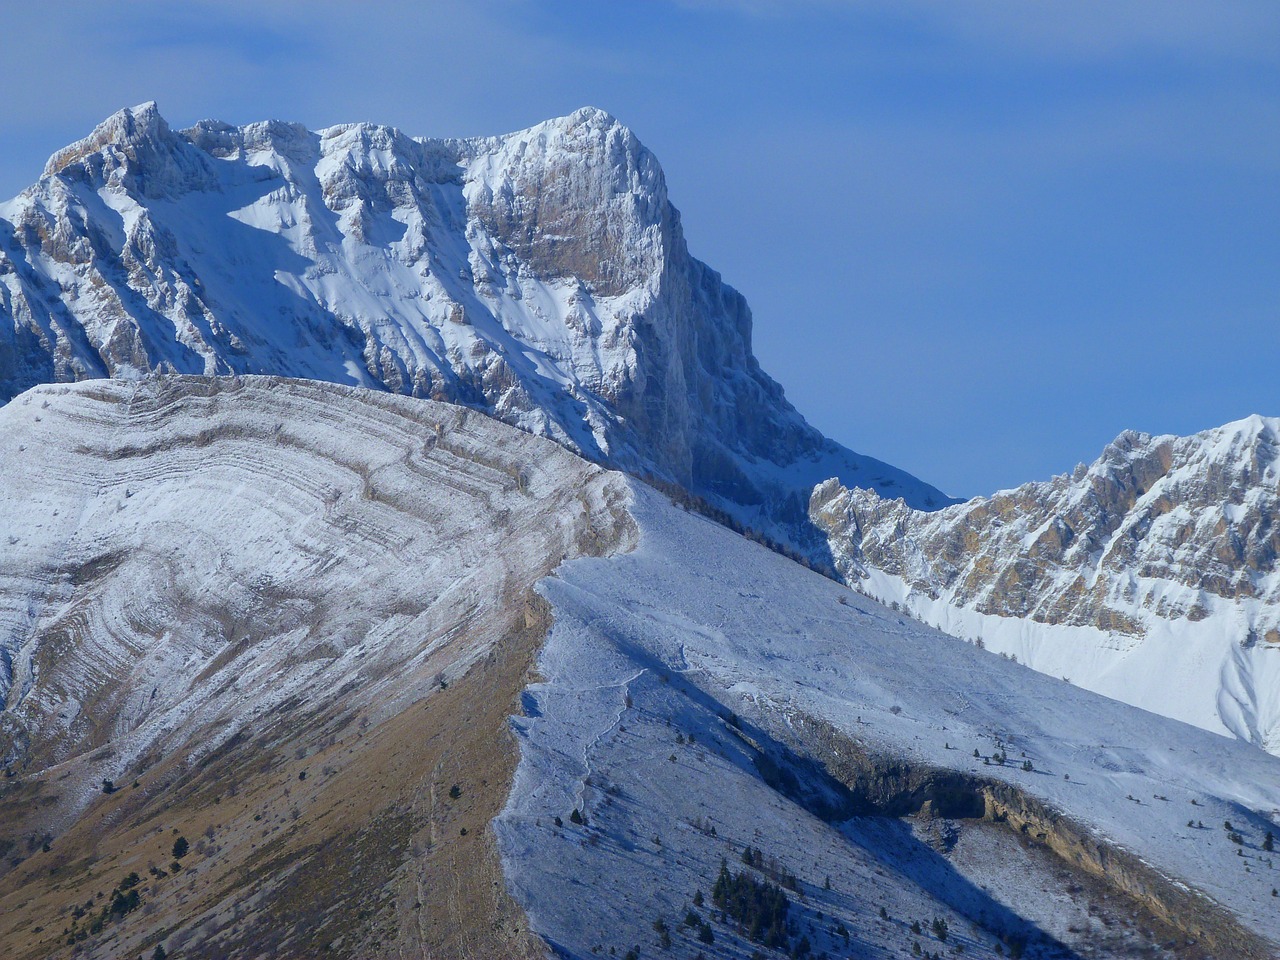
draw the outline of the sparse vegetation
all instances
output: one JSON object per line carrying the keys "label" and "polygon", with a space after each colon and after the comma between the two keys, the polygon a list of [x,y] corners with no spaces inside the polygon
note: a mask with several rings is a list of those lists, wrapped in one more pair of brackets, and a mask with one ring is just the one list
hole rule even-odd
{"label": "sparse vegetation", "polygon": [[[746,871],[730,874],[727,865],[723,862],[712,892],[712,901],[727,917],[735,921],[749,938],[772,949],[785,949],[789,946],[787,920],[790,903],[782,889],[767,880],[758,880]],[[745,858],[750,851],[744,851]]]}

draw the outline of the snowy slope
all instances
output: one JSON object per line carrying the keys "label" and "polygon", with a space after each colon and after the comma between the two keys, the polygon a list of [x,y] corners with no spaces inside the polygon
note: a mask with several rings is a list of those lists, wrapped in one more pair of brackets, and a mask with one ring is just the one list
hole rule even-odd
{"label": "snowy slope", "polygon": [[[796,878],[790,897],[793,947],[807,936],[814,956],[894,957],[913,947],[991,958],[1026,940],[1029,956],[1268,957],[1280,935],[1266,831],[1280,829],[1280,761],[1248,746],[1099,697],[933,632],[555,445],[464,408],[328,384],[265,378],[158,378],[37,387],[0,412],[0,635],[11,672],[0,734],[10,776],[0,782],[0,954],[33,960],[92,950],[97,955],[148,956],[158,942],[188,957],[526,956],[526,923],[561,956],[664,955],[656,919],[666,924],[673,957],[750,957],[757,946],[709,906],[721,861],[754,877]],[[75,908],[138,872],[144,907],[75,942]],[[168,854],[176,832],[201,840],[177,868]],[[761,850],[759,866],[741,865],[745,845]],[[551,607],[542,613],[529,599],[535,583]],[[503,764],[508,725],[520,746]],[[484,904],[511,891],[516,909]],[[547,613],[554,625],[535,663]]]}
{"label": "snowy slope", "polygon": [[315,132],[277,121],[235,127],[209,120],[177,133],[151,103],[109,117],[91,136],[54,154],[39,182],[0,209],[0,402],[36,383],[105,376],[134,377],[152,369],[201,374],[258,373],[318,379],[473,405],[523,429],[553,438],[590,459],[679,485],[753,526],[820,552],[822,539],[809,536],[806,506],[811,486],[832,474],[927,509],[951,502],[937,490],[892,467],[840,448],[806,424],[751,354],[751,314],[744,300],[712,270],[690,256],[658,162],[627,128],[604,112],[588,108],[507,136],[463,141],[412,138],[393,128],[352,123]]}
{"label": "snowy slope", "polygon": [[[992,847],[966,820],[933,824],[987,850],[977,867],[943,854],[887,817],[857,817],[845,823],[818,802],[797,803],[765,784],[755,747],[821,759],[828,771],[852,784],[857,755],[880,756],[890,772],[910,769],[953,774],[985,797],[988,816],[999,797],[1022,796],[1009,807],[1010,824],[1038,804],[1054,813],[1028,827],[1094,838],[1069,848],[1069,860],[1105,848],[1102,860],[1119,873],[1128,852],[1147,876],[1137,887],[1155,898],[1184,892],[1189,899],[1172,911],[1183,922],[1205,903],[1188,889],[1202,892],[1272,946],[1207,946],[1212,956],[1267,956],[1280,940],[1280,913],[1270,892],[1280,878],[1259,845],[1280,820],[1280,760],[1237,742],[1109,700],[933,632],[637,488],[633,508],[642,535],[635,551],[567,563],[542,585],[557,619],[538,666],[545,680],[530,687],[524,716],[517,719],[522,758],[511,799],[497,825],[509,880],[536,928],[566,956],[585,957],[640,946],[642,956],[661,955],[652,923],[660,917],[674,929],[699,889],[708,896],[722,858],[741,870],[740,854],[745,845],[761,848],[800,878],[801,899],[792,896],[816,950],[833,956],[896,957],[923,939],[925,949],[949,949],[958,942],[970,955],[997,956],[996,933],[1029,920],[1076,943],[1059,943],[1042,955],[1165,955],[1157,943],[1115,945],[1114,951],[1092,952],[1075,918],[1087,905],[1080,881],[1039,894],[1039,882],[1014,829],[996,831],[1009,839]],[[675,956],[747,956],[753,946],[724,923],[714,922],[715,946],[699,943],[685,927],[676,936]],[[927,935],[931,917],[946,918],[953,935],[946,948]],[[1007,765],[985,764],[1000,744],[1010,759]],[[1242,849],[1221,826],[1228,819],[1243,835]],[[924,919],[926,937],[912,937],[911,919]],[[896,800],[918,807],[928,790]],[[571,823],[570,812],[586,813],[586,825]],[[853,936],[849,942],[831,928],[841,923]]]}
{"label": "snowy slope", "polygon": [[1280,421],[1256,416],[1188,437],[1123,434],[1092,465],[1043,483],[1034,483],[929,514],[830,481],[816,489],[812,504],[814,521],[828,533],[839,569],[858,589],[961,638],[978,641],[1035,668],[1136,705],[1280,752],[1280,566]]}
{"label": "snowy slope", "polygon": [[[564,558],[625,545],[630,527],[621,479],[553,444],[466,408],[329,384],[268,378],[155,378],[36,387],[0,410],[0,877],[0,956],[21,960],[76,956],[149,957],[162,942],[172,956],[294,958],[398,955],[539,957],[541,948],[500,883],[499,860],[485,825],[500,809],[517,762],[506,722],[544,632],[545,613],[531,586]],[[100,898],[133,873],[142,908],[124,916],[98,916]],[[169,850],[180,834],[192,847],[179,865]]]}
{"label": "snowy slope", "polygon": [[136,383],[102,382],[36,388],[0,410],[0,735],[0,763],[51,765],[109,744],[114,755],[99,777],[120,778],[152,747],[186,745],[194,729],[219,730],[199,746],[205,752],[293,697],[309,698],[353,683],[347,708],[373,702],[417,676],[422,683],[444,666],[461,671],[486,652],[485,642],[450,650],[449,638],[474,619],[500,633],[508,615],[488,612],[504,602],[504,582],[527,580],[568,553],[608,497],[609,475],[544,440],[520,434],[464,408],[309,382],[272,379],[153,378]]}

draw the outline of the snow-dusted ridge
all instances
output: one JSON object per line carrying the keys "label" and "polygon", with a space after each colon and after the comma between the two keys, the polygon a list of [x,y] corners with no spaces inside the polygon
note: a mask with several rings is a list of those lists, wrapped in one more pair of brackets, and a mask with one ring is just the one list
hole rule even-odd
{"label": "snow-dusted ridge", "polygon": [[[541,438],[522,435],[466,408],[317,383],[258,377],[216,379],[169,377],[35,387],[0,412],[0,764],[49,766],[110,744],[113,760],[103,776],[120,776],[155,747],[208,751],[290,698],[355,682],[347,708],[388,695],[431,663],[462,671],[487,652],[483,642],[452,653],[447,639],[498,602],[495,589],[559,561],[609,499],[618,479]],[[193,747],[187,740],[193,728],[221,730]],[[496,629],[507,617],[489,614]]]}
{"label": "snow-dusted ridge", "polygon": [[1280,521],[1280,420],[1254,416],[1188,437],[1122,433],[1093,464],[1043,483],[1034,483],[929,514],[829,480],[815,490],[810,509],[816,524],[828,534],[838,568],[860,590],[961,638],[974,640],[1038,669],[1136,705],[1280,752]]}
{"label": "snow-dusted ridge", "polygon": [[[517,760],[506,723],[545,628],[532,585],[566,557],[625,546],[630,536],[622,476],[468,408],[319,382],[264,378],[155,377],[36,387],[0,410],[0,815],[0,957],[45,960],[75,955],[150,956],[161,940],[173,956],[379,957],[391,942],[402,955],[539,957],[518,907],[506,895],[486,824],[500,807]],[[143,909],[94,928],[79,906],[136,872]],[[174,868],[170,848],[179,832],[191,839],[191,854]]]}
{"label": "snow-dusted ridge", "polygon": [[[1280,936],[1266,832],[1280,829],[1280,760],[1237,742],[1097,696],[938,634],[671,503],[660,493],[475,411],[351,387],[275,378],[153,378],[36,387],[0,411],[0,635],[12,669],[0,734],[10,776],[0,779],[0,954],[46,960],[82,951],[146,956],[159,941],[192,957],[539,956],[543,944],[570,957],[660,953],[662,919],[677,958],[750,956],[755,947],[706,905],[699,912],[713,943],[682,922],[725,860],[739,870],[744,845],[794,876],[792,936],[834,956],[899,957],[915,941],[934,951],[933,918],[973,957],[996,957],[998,938],[1030,937],[1028,956],[1270,957]],[[136,871],[144,908],[89,932],[73,909]],[[171,873],[174,830],[198,844]],[[937,818],[898,819],[915,808]]]}
{"label": "snow-dusted ridge", "polygon": [[423,139],[374,124],[346,124],[317,131],[275,121],[237,127],[212,120],[175,132],[151,103],[116,113],[85,139],[53,154],[40,181],[0,209],[0,402],[39,382],[138,376],[150,370],[200,374],[275,374],[370,387],[475,406],[525,430],[553,438],[590,459],[681,486],[756,528],[820,553],[804,508],[813,485],[831,474],[929,509],[951,501],[903,471],[838,447],[804,422],[751,354],[751,314],[742,296],[690,255],[658,161],[624,125],[591,107],[506,136],[463,140]]}
{"label": "snow-dusted ridge", "polygon": [[[658,951],[655,917],[676,928],[697,890],[708,893],[722,858],[739,870],[742,847],[754,844],[799,878],[804,897],[793,904],[817,951],[872,957],[901,956],[910,946],[910,920],[941,915],[970,956],[996,956],[995,922],[974,926],[975,916],[999,917],[1001,904],[971,884],[958,858],[936,855],[921,841],[896,836],[884,818],[856,818],[842,825],[825,820],[766,784],[761,754],[814,756],[828,773],[799,764],[799,787],[821,791],[824,776],[849,774],[862,756],[879,757],[887,769],[947,772],[976,786],[977,812],[1010,817],[1009,844],[1022,821],[1029,836],[1046,831],[1093,839],[1063,848],[1074,863],[1096,856],[1117,872],[1126,861],[1143,876],[1133,889],[1189,898],[1169,907],[1183,934],[1214,956],[1269,956],[1280,941],[1280,913],[1271,892],[1278,878],[1259,843],[1280,821],[1280,761],[1249,746],[1104,698],[961,643],[880,606],[668,503],[654,492],[636,487],[632,510],[640,529],[640,545],[630,553],[566,563],[541,587],[556,611],[526,715],[515,719],[523,754],[512,796],[497,826],[510,882],[534,925],[563,956],[587,958],[600,946]],[[1095,955],[1066,920],[1069,880],[1042,923],[1064,942],[1031,956],[1137,955],[1135,942]],[[1192,918],[1198,905],[1234,916],[1253,936],[1211,942]],[[1014,878],[1004,906],[1027,915],[1036,910],[1041,876]],[[753,948],[747,939],[717,923],[715,956],[746,956]],[[682,927],[676,954],[692,956],[702,946]],[[1179,955],[1179,943],[1147,946],[1153,956]],[[1223,821],[1244,832],[1244,848],[1229,842]],[[979,760],[1001,750],[1009,757],[1004,766]],[[853,932],[852,942],[831,931],[838,922]],[[569,822],[574,809],[585,815],[586,825]],[[903,809],[931,795],[923,788]]]}

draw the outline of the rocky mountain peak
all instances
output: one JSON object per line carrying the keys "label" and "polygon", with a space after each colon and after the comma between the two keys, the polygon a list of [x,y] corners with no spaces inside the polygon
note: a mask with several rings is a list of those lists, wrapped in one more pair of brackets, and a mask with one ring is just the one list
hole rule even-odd
{"label": "rocky mountain peak", "polygon": [[213,186],[215,178],[205,156],[172,130],[160,113],[154,100],[131,108],[122,109],[97,126],[89,136],[53,154],[47,163],[43,178],[60,177],[72,181],[85,181],[97,187],[114,187],[150,199],[169,197],[193,189],[206,189]]}
{"label": "rocky mountain peak", "polygon": [[[1280,706],[1272,692],[1280,687],[1280,479],[1277,420],[1255,416],[1186,437],[1124,432],[1086,469],[927,514],[830,481],[817,488],[810,506],[816,524],[828,534],[838,569],[882,600],[898,602],[942,629],[996,644],[1041,668],[1060,672],[1112,695],[1280,750]],[[1164,699],[1169,690],[1197,691],[1172,707]],[[1156,674],[1168,681],[1148,687]]]}
{"label": "rocky mountain peak", "polygon": [[134,107],[121,109],[96,126],[88,136],[55,152],[46,163],[42,176],[47,177],[57,175],[74,163],[109,146],[120,148],[136,147],[147,142],[167,141],[173,136],[167,123],[161,116],[155,101],[149,101]]}
{"label": "rocky mountain peak", "polygon": [[548,436],[591,458],[683,489],[778,539],[825,549],[809,527],[806,506],[811,485],[827,475],[903,497],[915,507],[941,506],[949,498],[908,474],[830,443],[802,419],[751,354],[752,315],[743,297],[689,252],[658,160],[625,125],[593,107],[502,136],[462,140],[412,137],[393,127],[357,122],[314,131],[276,120],[239,126],[209,120],[177,133],[151,103],[117,114],[51,161],[51,174],[13,203],[0,205],[0,270],[0,402],[39,382],[106,376],[134,378],[155,371],[197,374],[275,374],[372,387],[475,406],[526,430]]}

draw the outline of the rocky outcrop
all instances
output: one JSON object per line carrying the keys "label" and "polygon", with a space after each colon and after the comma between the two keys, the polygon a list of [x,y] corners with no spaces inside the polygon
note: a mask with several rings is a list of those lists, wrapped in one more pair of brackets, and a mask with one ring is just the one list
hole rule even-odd
{"label": "rocky outcrop", "polygon": [[[174,957],[546,956],[505,886],[490,823],[505,802],[519,756],[508,725],[550,623],[550,609],[531,587],[566,558],[629,549],[636,536],[625,478],[471,410],[328,384],[270,378],[165,377],[134,384],[113,382],[37,388],[0,410],[0,658],[9,670],[0,685],[0,957],[28,960],[95,954],[149,957],[161,942]],[[127,922],[98,923],[80,906],[131,873],[143,903]],[[184,865],[169,865],[178,834],[191,838]]]}
{"label": "rocky outcrop", "polygon": [[[1280,421],[1255,417],[1186,438],[1125,432],[1092,465],[1043,483],[1032,483],[931,514],[919,513],[900,500],[889,501],[868,490],[848,490],[831,481],[816,489],[812,503],[815,518],[838,545],[840,567],[856,580],[868,565],[906,580],[916,591],[985,613],[1137,634],[1143,630],[1139,610],[1167,619],[1204,617],[1206,597],[1260,601],[1267,605],[1252,625],[1253,640],[1278,642],[1280,529],[1275,513],[1280,496]],[[1157,582],[1190,588],[1175,597],[1152,589]]]}
{"label": "rocky outcrop", "polygon": [[828,722],[810,716],[791,716],[788,726],[797,747],[822,765],[822,770],[847,790],[850,813],[861,816],[984,819],[1003,826],[1028,842],[1048,849],[1073,872],[1097,880],[1126,903],[1124,912],[1184,941],[1173,955],[1193,957],[1227,956],[1265,960],[1273,955],[1271,944],[1242,925],[1230,912],[1208,897],[1156,869],[1142,857],[1111,842],[1085,824],[1009,782],[927,765],[897,756],[887,756],[869,749]]}
{"label": "rocky outcrop", "polygon": [[211,120],[175,132],[150,103],[113,115],[87,138],[53,155],[40,182],[0,209],[0,402],[39,382],[136,376],[152,371],[204,374],[274,374],[353,384],[478,407],[520,428],[550,437],[589,458],[683,488],[748,525],[795,542],[806,541],[808,490],[830,474],[928,509],[949,502],[940,492],[898,470],[838,447],[805,423],[751,353],[751,313],[742,296],[690,255],[658,161],[627,128],[605,112],[589,108],[508,136],[467,140],[421,140],[389,127],[352,123],[315,132],[277,121],[237,127]]}
{"label": "rocky outcrop", "polygon": [[[1091,466],[1079,465],[1074,472],[930,513],[831,480],[816,488],[810,506],[814,522],[828,534],[838,568],[851,583],[934,624],[1090,686],[1111,682],[1103,691],[1280,750],[1280,715],[1272,697],[1280,654],[1280,421],[1256,416],[1190,437],[1122,433]],[[1167,647],[1167,665],[1134,656],[1139,670],[1168,669],[1165,683],[1150,692],[1125,686],[1126,668],[1117,657],[1153,643]],[[1200,690],[1178,683],[1179,659],[1199,677]],[[1044,653],[1049,646],[1076,647],[1074,663],[1067,652]],[[1185,705],[1187,696],[1211,698],[1193,711]]]}

